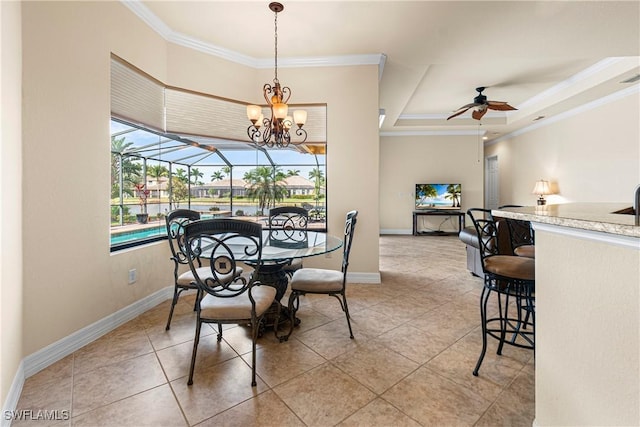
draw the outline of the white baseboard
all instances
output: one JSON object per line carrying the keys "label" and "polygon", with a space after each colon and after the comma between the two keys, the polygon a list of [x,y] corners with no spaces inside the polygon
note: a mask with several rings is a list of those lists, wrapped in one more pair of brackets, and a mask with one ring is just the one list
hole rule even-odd
{"label": "white baseboard", "polygon": [[116,328],[142,314],[165,300],[172,298],[174,286],[168,286],[126,307],[51,344],[24,358],[20,364],[2,409],[2,427],[10,426],[11,422],[5,419],[8,412],[15,411],[24,383],[25,379],[33,375]]}
{"label": "white baseboard", "polygon": [[380,273],[351,273],[347,272],[347,283],[351,283],[374,284],[381,284],[381,277]]}
{"label": "white baseboard", "polygon": [[380,229],[380,235],[412,235],[413,233],[411,229]]}
{"label": "white baseboard", "polygon": [[2,409],[2,420],[0,426],[5,427],[10,427],[11,423],[11,417],[6,416],[16,409],[22,390],[24,383],[25,376],[24,375],[24,358],[20,363],[4,403]]}

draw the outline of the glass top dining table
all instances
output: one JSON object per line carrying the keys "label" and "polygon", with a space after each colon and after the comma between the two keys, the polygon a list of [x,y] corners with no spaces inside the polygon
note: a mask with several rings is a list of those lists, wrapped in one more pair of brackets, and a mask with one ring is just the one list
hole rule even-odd
{"label": "glass top dining table", "polygon": [[[340,238],[319,231],[274,229],[262,229],[262,250],[261,265],[253,273],[260,282],[274,285],[277,290],[275,301],[280,304],[284,319],[289,318],[287,307],[282,305],[280,301],[287,289],[288,279],[283,267],[289,263],[292,258],[306,258],[324,254],[337,250],[344,244]],[[252,254],[247,255],[245,251],[247,245],[238,242],[228,246],[233,252],[236,260],[244,262],[254,267],[258,255]],[[262,326],[271,326],[279,321],[271,316],[266,316]],[[202,251],[206,254],[208,248],[204,247]],[[300,319],[295,319],[297,325]]]}
{"label": "glass top dining table", "polygon": [[276,230],[263,230],[262,243],[262,261],[265,263],[278,263],[289,260],[293,258],[303,258],[315,256],[331,252],[340,248],[343,243],[341,239],[323,232],[317,231],[274,229]]}
{"label": "glass top dining table", "polygon": [[[262,247],[261,264],[255,273],[260,281],[264,283],[274,283],[279,290],[277,296],[279,300],[287,289],[288,279],[283,267],[295,258],[306,258],[324,254],[337,250],[343,245],[343,241],[339,238],[320,231],[275,229],[262,229]],[[246,245],[239,239],[231,244],[225,243],[225,247],[232,251],[235,259],[255,267],[258,255],[252,251],[247,254],[246,247],[251,247],[256,243],[248,241]],[[210,257],[211,245],[205,245],[202,249],[202,255]]]}

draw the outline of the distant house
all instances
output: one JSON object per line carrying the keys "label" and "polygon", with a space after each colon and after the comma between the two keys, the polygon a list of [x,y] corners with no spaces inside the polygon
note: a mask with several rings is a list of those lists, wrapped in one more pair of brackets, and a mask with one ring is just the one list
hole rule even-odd
{"label": "distant house", "polygon": [[149,198],[154,198],[169,197],[169,179],[166,177],[160,177],[156,178],[147,176],[147,181],[146,188],[150,191]]}
{"label": "distant house", "polygon": [[220,197],[229,196],[230,191],[234,197],[245,196],[246,192],[247,182],[242,179],[222,179],[202,185],[192,186],[191,189],[191,193],[192,197],[202,198],[211,197]]}
{"label": "distant house", "polygon": [[[228,179],[223,179],[201,185],[191,186],[191,193],[192,197],[200,198],[215,197],[221,197],[228,196],[231,190],[234,197],[242,196],[246,196],[246,191],[249,186],[248,182],[242,179],[233,179],[233,183]],[[291,176],[283,179],[283,184],[287,190],[289,197],[295,195],[313,195],[315,190],[315,183],[301,176]]]}
{"label": "distant house", "polygon": [[303,177],[299,176],[291,176],[284,179],[285,186],[288,192],[289,196],[298,195],[313,195],[315,190],[315,184],[311,181]]}

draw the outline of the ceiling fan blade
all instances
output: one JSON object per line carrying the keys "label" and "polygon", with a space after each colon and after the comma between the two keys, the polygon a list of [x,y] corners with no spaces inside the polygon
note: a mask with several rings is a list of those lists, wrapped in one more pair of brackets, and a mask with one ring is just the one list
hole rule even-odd
{"label": "ceiling fan blade", "polygon": [[479,111],[475,109],[472,113],[472,118],[478,120],[480,120],[486,113],[488,111],[487,108],[485,108]]}
{"label": "ceiling fan blade", "polygon": [[511,106],[507,103],[506,102],[488,101],[487,107],[494,110],[502,111],[517,110],[516,108]]}
{"label": "ceiling fan blade", "polygon": [[471,103],[461,107],[457,110],[450,116],[446,119],[448,120],[452,118],[456,117],[461,114],[462,114],[471,108],[474,107],[478,106],[480,104],[475,103]]}

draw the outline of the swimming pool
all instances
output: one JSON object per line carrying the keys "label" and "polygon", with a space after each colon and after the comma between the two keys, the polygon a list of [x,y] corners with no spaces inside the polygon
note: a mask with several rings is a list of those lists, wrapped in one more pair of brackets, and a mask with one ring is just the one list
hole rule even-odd
{"label": "swimming pool", "polygon": [[110,243],[112,246],[148,238],[166,236],[166,226],[162,225],[164,226],[160,226],[134,230],[124,232],[112,233],[110,239]]}
{"label": "swimming pool", "polygon": [[[110,238],[110,243],[111,247],[122,245],[140,240],[152,238],[162,237],[166,236],[166,225],[160,225],[156,226],[150,225],[142,225],[141,228],[132,229],[124,231],[117,231],[119,230],[112,231]],[[200,218],[205,219],[217,218],[228,216],[230,212],[221,212],[219,213],[203,214]]]}

